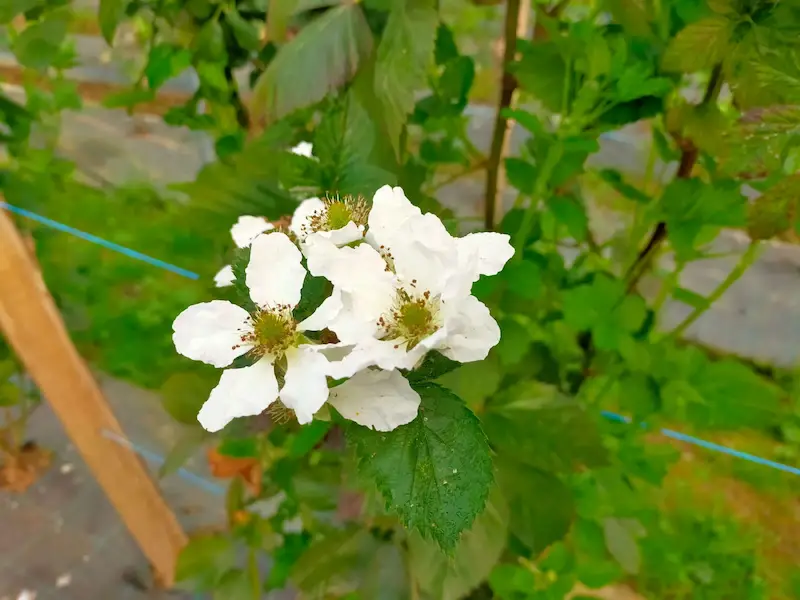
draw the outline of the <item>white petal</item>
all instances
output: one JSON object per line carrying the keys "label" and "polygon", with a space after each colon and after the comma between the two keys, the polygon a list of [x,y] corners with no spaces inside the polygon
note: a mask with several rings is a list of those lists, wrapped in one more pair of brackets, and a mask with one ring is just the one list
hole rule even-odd
{"label": "white petal", "polygon": [[393,274],[386,270],[386,265],[378,252],[368,244],[362,244],[354,248],[350,247],[337,248],[330,240],[316,239],[305,248],[309,270],[313,275],[326,277],[334,286],[335,293],[340,294],[342,301],[342,312],[329,324],[329,329],[335,332],[342,342],[354,343],[365,337],[373,337],[377,328],[376,324],[379,317],[389,312],[395,298],[396,290],[396,280]]}
{"label": "white petal", "polygon": [[249,314],[243,308],[226,301],[216,300],[191,306],[178,315],[173,324],[173,341],[178,352],[186,357],[213,365],[220,368],[228,365],[237,357],[247,352],[251,346],[241,342],[241,335],[253,330],[249,322]]}
{"label": "white petal", "polygon": [[458,269],[449,275],[443,297],[452,298],[462,297],[471,293],[472,284],[478,280],[482,275],[494,275],[500,272],[508,261],[514,254],[514,250],[510,243],[510,236],[494,232],[472,233],[464,237],[455,239],[458,255]]}
{"label": "white petal", "polygon": [[310,198],[301,202],[295,210],[289,229],[302,241],[310,234],[310,219],[315,214],[321,214],[324,210],[324,202],[318,198]]}
{"label": "white petal", "polygon": [[[375,366],[379,362],[392,365],[400,361],[405,354],[405,350],[400,348],[393,348],[397,344],[385,342],[372,338],[366,338],[352,348],[347,355],[336,360],[331,360],[328,369],[329,375],[335,379],[339,379],[351,377],[356,373],[370,366]],[[388,371],[395,367],[391,366]]]}
{"label": "white petal", "polygon": [[421,399],[399,371],[366,370],[358,373],[344,383],[332,389],[330,393],[329,403],[346,418],[366,427],[380,431],[390,431],[413,420],[417,415]]}
{"label": "white petal", "polygon": [[344,357],[329,364],[329,375],[335,379],[339,379],[352,376],[356,373],[370,366],[375,366],[388,371],[395,369],[411,369],[419,362],[430,349],[438,348],[446,341],[447,335],[445,329],[441,329],[424,339],[411,350],[407,352],[405,340],[378,340],[374,338],[365,339],[354,345],[352,350]]}
{"label": "white petal", "polygon": [[393,235],[394,230],[403,225],[405,221],[412,217],[421,215],[420,209],[412,204],[406,197],[402,188],[385,185],[375,192],[368,220],[369,231],[367,239],[377,247],[388,242]]}
{"label": "white petal", "polygon": [[235,278],[233,270],[231,265],[225,265],[214,277],[214,281],[217,287],[226,287],[231,285],[235,282]]}
{"label": "white petal", "polygon": [[486,306],[473,296],[467,296],[460,301],[443,304],[443,312],[448,334],[442,353],[449,358],[461,362],[469,362],[483,360],[489,352],[500,340],[500,328]]}
{"label": "white petal", "polygon": [[374,338],[379,331],[378,319],[382,313],[380,308],[375,308],[373,303],[374,295],[362,295],[339,291],[342,302],[340,311],[330,321],[328,328],[336,334],[340,342],[344,344],[355,344],[365,339]]}
{"label": "white petal", "polygon": [[219,431],[234,418],[258,415],[277,399],[278,390],[273,365],[266,357],[251,366],[238,369],[228,369],[223,372],[219,383],[212,391],[209,398],[202,407],[198,415],[198,420],[203,428],[211,432]]}
{"label": "white petal", "polygon": [[363,238],[363,230],[351,220],[345,227],[330,231],[319,231],[310,235],[314,237],[318,236],[327,239],[337,246],[343,246]]}
{"label": "white petal", "polygon": [[266,231],[272,230],[275,227],[263,217],[245,216],[240,216],[236,224],[231,229],[231,235],[236,245],[240,248],[244,248],[250,245],[254,238]]}
{"label": "white petal", "polygon": [[246,270],[246,283],[253,301],[261,307],[273,307],[284,305],[294,308],[300,300],[302,287],[306,272],[301,263],[302,254],[285,234],[276,232],[259,236],[252,242],[250,260]]}
{"label": "white petal", "polygon": [[282,530],[284,534],[298,534],[303,532],[304,526],[302,519],[299,515],[295,517],[284,522]]}
{"label": "white petal", "polygon": [[313,152],[313,145],[309,142],[302,141],[291,149],[291,152],[298,155],[307,157],[311,159]]}
{"label": "white petal", "polygon": [[307,247],[306,253],[309,271],[316,276],[322,276],[329,280],[333,285],[347,292],[358,293],[376,287],[384,294],[393,296],[395,292],[394,278],[391,272],[387,271],[386,264],[378,252],[368,244],[361,244],[355,247],[346,247],[338,248],[329,240],[317,239]]}
{"label": "white petal", "polygon": [[478,262],[478,275],[494,275],[500,272],[514,253],[513,247],[510,243],[510,235],[493,232],[470,233],[462,238],[455,238],[459,254],[472,254],[477,256]]}
{"label": "white petal", "polygon": [[251,512],[256,514],[263,519],[270,519],[276,515],[284,501],[288,498],[284,491],[280,491],[275,495],[265,499],[260,500],[249,505],[248,510]]}
{"label": "white petal", "polygon": [[323,301],[314,313],[297,325],[298,331],[321,331],[329,327],[343,309],[341,294],[338,290],[334,289],[331,295]]}
{"label": "white petal", "polygon": [[286,406],[294,410],[299,423],[304,424],[312,421],[313,416],[322,406],[328,398],[327,373],[329,364],[327,358],[321,353],[316,351],[310,346],[301,346],[286,353],[287,369],[284,385],[280,392],[280,398]]}
{"label": "white petal", "polygon": [[458,251],[455,240],[448,232],[439,218],[430,213],[409,219],[402,227],[395,230],[396,237],[392,240],[390,247],[396,273],[400,279],[406,282],[416,281],[415,287],[419,293],[427,291],[436,296],[444,290],[451,273],[457,271],[459,262]]}

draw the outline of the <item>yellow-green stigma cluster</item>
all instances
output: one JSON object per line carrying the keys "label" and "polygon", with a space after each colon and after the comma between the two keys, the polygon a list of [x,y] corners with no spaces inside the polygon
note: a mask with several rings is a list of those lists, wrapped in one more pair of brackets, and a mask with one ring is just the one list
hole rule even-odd
{"label": "yellow-green stigma cluster", "polygon": [[389,316],[379,318],[378,325],[385,330],[384,340],[398,340],[398,347],[401,340],[406,342],[406,349],[410,350],[426,338],[436,332],[439,328],[438,316],[439,308],[439,299],[431,297],[430,292],[425,292],[418,296],[410,294],[404,290],[398,290],[397,298]]}
{"label": "yellow-green stigma cluster", "polygon": [[343,228],[351,221],[358,226],[366,227],[369,210],[369,206],[363,198],[347,196],[343,198],[327,198],[323,200],[324,207],[312,215],[309,220],[310,229],[314,232],[323,231],[333,231]]}
{"label": "yellow-green stigma cluster", "polygon": [[276,358],[282,357],[287,349],[297,344],[296,322],[293,317],[290,306],[280,306],[257,312],[251,317],[252,331],[242,337],[242,342],[251,344],[255,353],[259,355],[270,355]]}

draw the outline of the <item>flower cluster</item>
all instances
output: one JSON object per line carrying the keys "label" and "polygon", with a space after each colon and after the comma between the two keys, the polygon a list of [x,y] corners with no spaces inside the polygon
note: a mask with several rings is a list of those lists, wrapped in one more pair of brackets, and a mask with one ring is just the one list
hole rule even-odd
{"label": "flower cluster", "polygon": [[[497,274],[514,253],[506,234],[476,233],[453,238],[437,216],[420,212],[398,187],[383,186],[370,202],[362,198],[312,198],[299,204],[287,231],[278,231],[262,217],[241,217],[231,232],[237,247],[251,247],[244,280],[255,308],[253,312],[221,299],[188,307],[175,319],[173,340],[179,354],[225,369],[197,417],[205,429],[217,432],[235,417],[258,415],[277,400],[294,412],[299,423],[309,423],[327,401],[344,417],[379,431],[388,431],[414,420],[421,400],[404,375],[421,363],[427,352],[434,350],[459,363],[483,360],[500,339],[500,329],[486,306],[471,294],[472,285],[480,276]],[[299,322],[295,317],[307,275],[326,278],[331,292],[311,315]],[[228,266],[215,277],[218,286],[233,283],[233,272]],[[234,369],[232,362],[247,355],[250,365]]]}

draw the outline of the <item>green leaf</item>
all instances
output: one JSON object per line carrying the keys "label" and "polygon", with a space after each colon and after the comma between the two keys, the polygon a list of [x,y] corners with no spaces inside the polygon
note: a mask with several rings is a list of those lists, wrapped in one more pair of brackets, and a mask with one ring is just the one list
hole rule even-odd
{"label": "green leaf", "polygon": [[395,0],[393,9],[390,13],[376,56],[374,91],[384,110],[385,125],[396,154],[400,156],[400,134],[407,117],[414,107],[416,91],[425,83],[427,68],[433,59],[438,22],[438,15],[431,0]]}
{"label": "green leaf", "polygon": [[731,48],[731,39],[734,29],[734,23],[723,16],[715,15],[690,24],[678,33],[670,42],[664,54],[662,61],[662,68],[667,71],[691,73],[705,69],[711,68],[725,59]]}
{"label": "green leaf", "polygon": [[437,94],[447,105],[459,112],[467,106],[469,92],[474,81],[475,73],[475,64],[471,57],[460,56],[447,63],[439,80]]}
{"label": "green leaf", "polygon": [[294,458],[300,458],[306,455],[323,440],[333,425],[329,422],[314,420],[309,424],[302,427],[292,438],[287,447],[288,456]]}
{"label": "green leaf", "polygon": [[292,15],[301,10],[310,10],[306,7],[300,7],[301,0],[273,0],[269,2],[267,14],[267,34],[269,39],[277,43],[284,43],[286,39],[287,28]]}
{"label": "green leaf", "polygon": [[537,170],[535,166],[529,162],[520,158],[513,158],[505,158],[505,168],[509,183],[523,194],[531,195],[533,193],[537,175]]}
{"label": "green leaf", "polygon": [[500,456],[515,456],[520,462],[547,472],[568,472],[582,466],[599,466],[606,463],[607,458],[596,421],[584,412],[578,403],[562,395],[555,387],[533,381],[523,381],[493,398],[487,405],[483,417],[483,425],[490,442]]}
{"label": "green leaf", "polygon": [[208,439],[208,434],[205,430],[198,428],[194,428],[183,431],[167,455],[158,472],[158,478],[164,478],[176,472],[183,467],[186,462],[201,448]]}
{"label": "green leaf", "polygon": [[101,32],[105,40],[110,44],[113,42],[115,32],[120,22],[124,16],[129,0],[100,0],[98,8],[98,18]]}
{"label": "green leaf", "polygon": [[207,380],[192,372],[185,372],[172,374],[163,385],[160,392],[165,410],[177,421],[186,424],[196,424],[199,410],[208,398],[211,389]]}
{"label": "green leaf", "polygon": [[760,196],[748,206],[747,229],[752,240],[763,240],[771,238],[791,230],[797,218],[797,206],[800,195],[800,174],[795,174],[781,180]]}
{"label": "green leaf", "polygon": [[224,31],[220,22],[216,19],[209,19],[199,30],[193,42],[193,47],[196,54],[199,59],[205,62],[210,63],[224,62],[226,58],[227,54]]}
{"label": "green leaf", "polygon": [[579,198],[572,196],[554,196],[548,200],[547,205],[550,211],[558,223],[564,226],[569,235],[576,241],[585,241],[588,229],[588,218],[582,202]]}
{"label": "green leaf", "polygon": [[429,382],[442,376],[460,367],[461,363],[452,360],[446,357],[438,351],[430,351],[426,355],[421,365],[412,370],[407,373],[407,379],[411,384]]}
{"label": "green leaf", "polygon": [[497,598],[504,600],[527,600],[538,585],[537,576],[531,569],[525,567],[509,564],[499,564],[492,572],[489,578],[489,583],[493,592],[497,595]]}
{"label": "green leaf", "polygon": [[110,94],[103,98],[102,105],[107,108],[130,108],[140,103],[149,102],[155,99],[155,92],[151,89],[139,89],[136,88],[115,93]]}
{"label": "green leaf", "polygon": [[320,188],[330,193],[371,196],[380,186],[396,182],[394,175],[372,164],[372,151],[376,141],[377,132],[368,114],[358,101],[354,93],[349,93],[343,98],[338,100],[335,106],[324,115],[315,133],[314,144],[314,151],[320,162],[321,168]]}
{"label": "green leaf", "polygon": [[543,290],[542,271],[540,266],[529,259],[512,263],[505,268],[502,275],[503,280],[507,282],[508,290],[526,300],[534,300],[541,297]]}
{"label": "green leaf", "polygon": [[260,455],[260,448],[258,440],[252,437],[250,438],[229,438],[222,441],[217,448],[220,455],[236,458],[258,458]]}
{"label": "green leaf", "polygon": [[[232,30],[238,44],[244,49],[252,52],[260,49],[261,43],[257,27],[251,22],[243,18],[235,8],[232,8],[226,12],[226,21]],[[272,2],[267,16],[272,16],[276,5],[281,3]],[[272,41],[283,41],[271,36]]]}
{"label": "green leaf", "polygon": [[191,582],[197,591],[207,591],[214,588],[222,574],[231,566],[234,556],[234,547],[232,541],[226,536],[222,534],[212,534],[193,537],[183,549],[178,557],[175,573],[175,579],[179,582]]}
{"label": "green leaf", "polygon": [[640,296],[626,295],[622,282],[601,274],[594,277],[591,283],[573,288],[564,291],[563,300],[564,321],[576,331],[591,331],[596,345],[599,349],[616,350],[640,329],[646,316],[646,305]]}
{"label": "green leaf", "polygon": [[561,112],[564,98],[564,84],[567,74],[567,66],[558,45],[551,41],[519,44],[521,53],[520,60],[509,67],[516,78],[521,88],[535,96],[549,112]]}
{"label": "green leaf", "polygon": [[527,354],[533,341],[530,333],[527,328],[518,321],[510,317],[506,317],[500,321],[501,336],[499,344],[497,346],[496,351],[501,363],[505,367],[511,367],[520,363]]}
{"label": "green leaf", "polygon": [[66,37],[68,25],[67,15],[60,11],[46,15],[42,20],[28,25],[13,42],[12,49],[17,59],[22,66],[39,70],[46,69],[57,59],[61,51],[61,47]]}
{"label": "green leaf", "polygon": [[311,316],[322,303],[331,293],[332,287],[328,280],[323,277],[316,277],[307,272],[303,285],[300,301],[293,311],[293,315],[296,321],[299,322]]}
{"label": "green leaf", "polygon": [[452,31],[445,23],[440,22],[437,28],[435,42],[434,60],[437,65],[444,66],[450,61],[459,57],[459,51]]}
{"label": "green leaf", "polygon": [[273,551],[271,557],[273,562],[272,567],[266,577],[265,586],[265,590],[277,590],[285,588],[289,578],[292,569],[298,560],[309,546],[310,540],[308,536],[292,534],[293,535],[284,535],[284,543]]}
{"label": "green leaf", "polygon": [[746,225],[746,200],[740,190],[740,183],[733,181],[719,181],[712,184],[707,184],[698,179],[675,179],[665,189],[659,202],[661,215],[667,225],[668,237],[679,259],[693,259],[697,254],[702,232],[724,227],[741,227]]}
{"label": "green leaf", "polygon": [[243,569],[230,569],[222,575],[213,592],[213,600],[252,600],[253,596],[252,584],[249,576]]}
{"label": "green leaf", "polygon": [[419,530],[423,537],[433,539],[445,550],[453,550],[462,532],[468,529],[485,505],[493,478],[489,448],[477,418],[458,397],[438,385],[427,384],[415,386],[421,398],[419,414],[413,422],[387,433],[379,432],[355,425],[348,426],[348,439],[355,444],[361,473],[373,479],[386,500],[387,508],[397,513],[407,528]]}
{"label": "green leaf", "polygon": [[252,314],[257,311],[257,307],[250,297],[249,289],[246,284],[246,269],[250,260],[250,245],[243,248],[236,248],[231,262],[231,266],[234,276],[233,289],[235,293],[238,304],[247,311]]}
{"label": "green leaf", "polygon": [[480,407],[487,398],[497,391],[501,382],[502,374],[496,355],[490,354],[488,358],[482,361],[471,362],[462,365],[457,369],[440,377],[438,383],[453,391],[457,396],[461,398],[473,409]]}
{"label": "green leaf", "polygon": [[253,101],[254,117],[265,117],[270,122],[281,118],[300,108],[314,104],[349,81],[372,49],[372,35],[359,4],[345,4],[329,10],[302,29],[298,35],[281,49],[255,84]]}
{"label": "green leaf", "polygon": [[500,558],[506,544],[508,521],[508,508],[505,500],[496,486],[490,495],[485,509],[475,520],[471,528],[465,532],[450,556],[443,554],[438,546],[415,533],[411,534],[408,539],[409,559],[411,571],[420,587],[430,597],[439,600],[458,600],[466,596],[488,576]]}
{"label": "green leaf", "polygon": [[501,489],[508,500],[510,509],[510,532],[520,540],[535,556],[553,543],[562,539],[567,535],[575,515],[575,510],[572,491],[559,479],[553,475],[528,466],[508,456],[503,455],[498,458],[498,479]]}
{"label": "green leaf", "polygon": [[603,523],[603,528],[606,544],[610,553],[628,574],[638,574],[641,564],[641,557],[638,545],[636,541],[635,531],[630,523],[625,520],[614,518],[606,518]]}
{"label": "green leaf", "polygon": [[46,0],[5,0],[0,6],[0,24],[4,25],[12,21],[14,17],[20,14],[25,13],[46,3]]}
{"label": "green leaf", "polygon": [[208,210],[225,213],[234,218],[242,214],[262,215],[273,221],[293,213],[297,203],[281,186],[282,181],[296,177],[296,164],[291,154],[284,151],[283,140],[270,138],[270,129],[267,134],[246,144],[242,151],[221,161],[208,164],[200,172],[195,181],[171,186],[189,195],[195,205]]}
{"label": "green leaf", "polygon": [[649,14],[649,5],[641,0],[606,0],[604,5],[608,7],[616,22],[619,22],[631,35],[638,36],[648,36],[652,34],[651,18]]}
{"label": "green leaf", "polygon": [[291,580],[302,591],[312,597],[334,590],[339,590],[342,594],[355,591],[363,572],[379,546],[379,542],[364,528],[354,527],[339,531],[334,531],[311,545],[294,564],[291,573]]}
{"label": "green leaf", "polygon": [[191,53],[187,50],[163,43],[154,45],[150,51],[145,72],[150,89],[154,90],[159,88],[168,80],[178,75],[191,65]]}
{"label": "green leaf", "polygon": [[360,598],[375,600],[407,600],[412,597],[410,590],[410,582],[407,574],[408,570],[405,563],[405,553],[395,544],[387,544],[380,545],[372,557],[371,564],[367,566],[366,573],[358,591]]}
{"label": "green leaf", "polygon": [[650,197],[646,194],[634,186],[626,182],[620,172],[612,169],[603,169],[598,172],[598,175],[624,197],[639,203],[645,204],[650,201]]}

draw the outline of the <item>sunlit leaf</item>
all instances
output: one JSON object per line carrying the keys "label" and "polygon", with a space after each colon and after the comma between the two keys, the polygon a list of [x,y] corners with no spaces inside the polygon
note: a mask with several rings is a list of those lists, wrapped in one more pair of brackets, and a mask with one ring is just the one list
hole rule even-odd
{"label": "sunlit leaf", "polygon": [[417,419],[386,434],[355,425],[348,427],[348,439],[355,444],[361,472],[375,481],[386,502],[387,508],[397,513],[408,529],[416,529],[425,537],[433,540],[446,550],[453,550],[462,532],[470,527],[477,515],[483,510],[493,478],[489,448],[478,420],[459,398],[440,386],[428,384],[415,387],[422,400]]}
{"label": "sunlit leaf", "polygon": [[429,0],[395,0],[377,52],[374,86],[375,95],[383,106],[385,123],[392,143],[398,156],[400,134],[408,114],[413,110],[415,100],[414,93],[424,84],[427,66],[433,61],[438,18],[433,2]]}
{"label": "sunlit leaf", "polygon": [[489,497],[485,509],[475,520],[471,528],[463,534],[451,556],[445,555],[435,543],[424,539],[418,534],[412,533],[408,540],[411,570],[418,585],[431,597],[440,600],[459,600],[480,584],[489,574],[499,559],[506,545],[508,521],[508,507],[502,493],[495,487]]}
{"label": "sunlit leaf", "polygon": [[302,29],[300,33],[283,47],[256,83],[252,103],[254,116],[263,116],[269,123],[298,109],[316,103],[351,79],[364,59],[371,51],[373,42],[371,33],[360,4],[346,4],[329,10]]}

